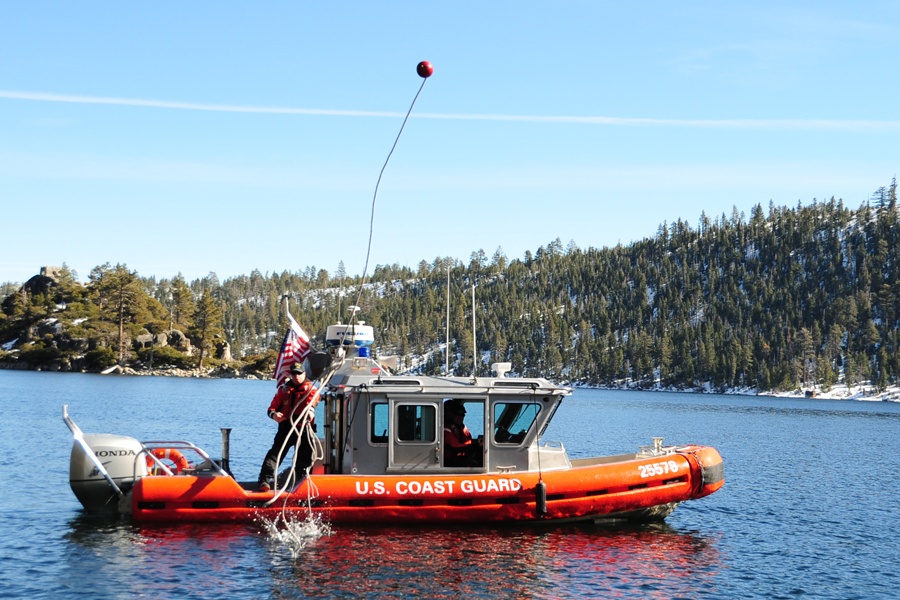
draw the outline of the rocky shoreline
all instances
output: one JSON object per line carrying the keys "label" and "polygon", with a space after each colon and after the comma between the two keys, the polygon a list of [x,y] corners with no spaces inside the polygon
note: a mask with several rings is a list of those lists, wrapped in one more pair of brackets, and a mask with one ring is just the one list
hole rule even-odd
{"label": "rocky shoreline", "polygon": [[202,378],[247,379],[251,380],[270,379],[258,373],[247,373],[235,368],[222,365],[214,368],[202,368],[184,369],[180,368],[146,369],[137,369],[130,367],[116,365],[100,373],[106,375],[158,376]]}
{"label": "rocky shoreline", "polygon": [[[184,377],[191,378],[211,378],[261,380],[271,379],[271,377],[262,373],[244,371],[237,368],[224,365],[208,368],[196,368],[188,369],[172,367],[150,369],[146,368],[116,365],[98,373],[104,375],[149,376]],[[40,372],[80,372],[85,373],[88,371],[68,371],[50,366],[31,368],[27,365],[20,363],[6,363],[0,362],[0,370],[30,370]]]}

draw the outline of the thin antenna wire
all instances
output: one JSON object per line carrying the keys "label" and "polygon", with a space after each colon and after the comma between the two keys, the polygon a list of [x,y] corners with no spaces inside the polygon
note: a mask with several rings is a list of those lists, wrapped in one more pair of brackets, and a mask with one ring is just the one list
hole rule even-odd
{"label": "thin antenna wire", "polygon": [[377,193],[385,170],[390,159],[395,149],[415,104],[428,78],[423,77],[423,80],[408,110],[398,133],[382,167],[377,180],[372,200],[370,222],[370,228],[366,258],[358,295],[355,305],[359,305],[368,268],[371,252],[374,229],[374,223]]}

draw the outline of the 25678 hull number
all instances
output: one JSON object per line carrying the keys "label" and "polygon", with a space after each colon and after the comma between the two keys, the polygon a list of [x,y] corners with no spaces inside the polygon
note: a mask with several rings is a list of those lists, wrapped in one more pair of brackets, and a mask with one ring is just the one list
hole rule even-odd
{"label": "25678 hull number", "polygon": [[678,464],[673,460],[643,465],[638,465],[638,468],[641,478],[647,478],[667,474],[677,473],[679,469]]}

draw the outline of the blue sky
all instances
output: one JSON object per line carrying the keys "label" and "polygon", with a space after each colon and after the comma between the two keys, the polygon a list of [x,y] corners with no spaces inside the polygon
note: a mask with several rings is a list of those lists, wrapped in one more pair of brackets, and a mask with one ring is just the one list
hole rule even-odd
{"label": "blue sky", "polygon": [[900,160],[897,65],[900,60],[900,2],[519,2],[456,2],[434,7],[422,2],[244,3],[7,2],[0,5],[0,189],[3,245],[0,281],[24,281],[44,265],[69,264],[83,281],[99,263],[124,263],[144,276],[171,277],[180,272],[189,280],[214,272],[222,279],[248,273],[324,268],[333,274],[341,260],[349,273],[361,273],[365,261],[372,199],[379,172],[422,80],[414,72],[419,60],[431,60],[436,72],[427,82],[381,181],[370,264],[410,265],[447,256],[467,261],[476,250],[518,258],[557,238],[584,248],[615,246],[655,235],[661,223],[749,211],[756,203],[794,206],[835,196],[855,209],[896,174]]}

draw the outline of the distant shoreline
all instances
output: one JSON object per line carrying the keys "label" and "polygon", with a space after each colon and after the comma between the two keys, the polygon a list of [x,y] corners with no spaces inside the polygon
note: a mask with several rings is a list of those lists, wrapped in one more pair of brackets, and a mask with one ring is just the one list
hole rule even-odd
{"label": "distant shoreline", "polygon": [[790,398],[803,399],[871,401],[900,402],[900,386],[891,386],[882,392],[876,391],[875,387],[869,384],[864,384],[850,388],[843,384],[826,391],[822,390],[821,386],[812,386],[791,391],[780,391],[770,390],[760,391],[753,388],[736,388],[720,391],[709,386],[683,389],[667,388],[641,388],[629,386],[604,386],[572,385],[576,388],[597,389],[620,391],[629,391],[712,394],[750,396],[766,396],[778,398]]}
{"label": "distant shoreline", "polygon": [[[850,388],[845,385],[835,386],[824,392],[819,385],[791,391],[759,391],[754,388],[735,388],[721,391],[709,386],[685,389],[665,388],[642,388],[627,385],[617,386],[577,384],[566,383],[574,389],[584,389],[618,391],[656,392],[731,395],[746,396],[766,396],[777,398],[866,401],[871,402],[900,402],[900,386],[892,386],[879,393],[871,384],[864,384]],[[175,368],[155,369],[138,369],[115,366],[96,374],[100,375],[145,377],[150,376],[190,378],[231,379],[274,381],[274,379],[261,373],[246,373],[234,368],[221,365],[217,367],[186,369]],[[0,363],[0,370],[70,373],[89,373],[85,371],[67,371],[41,368],[31,369],[15,363]]]}
{"label": "distant shoreline", "polygon": [[193,378],[236,379],[259,380],[271,380],[271,377],[267,377],[259,373],[246,373],[234,368],[222,366],[202,369],[198,368],[189,369],[175,368],[153,369],[135,369],[129,366],[121,367],[117,365],[101,372],[47,368],[31,368],[18,363],[6,363],[0,362],[0,370],[23,371],[62,373],[74,373],[119,376],[151,376]]}

